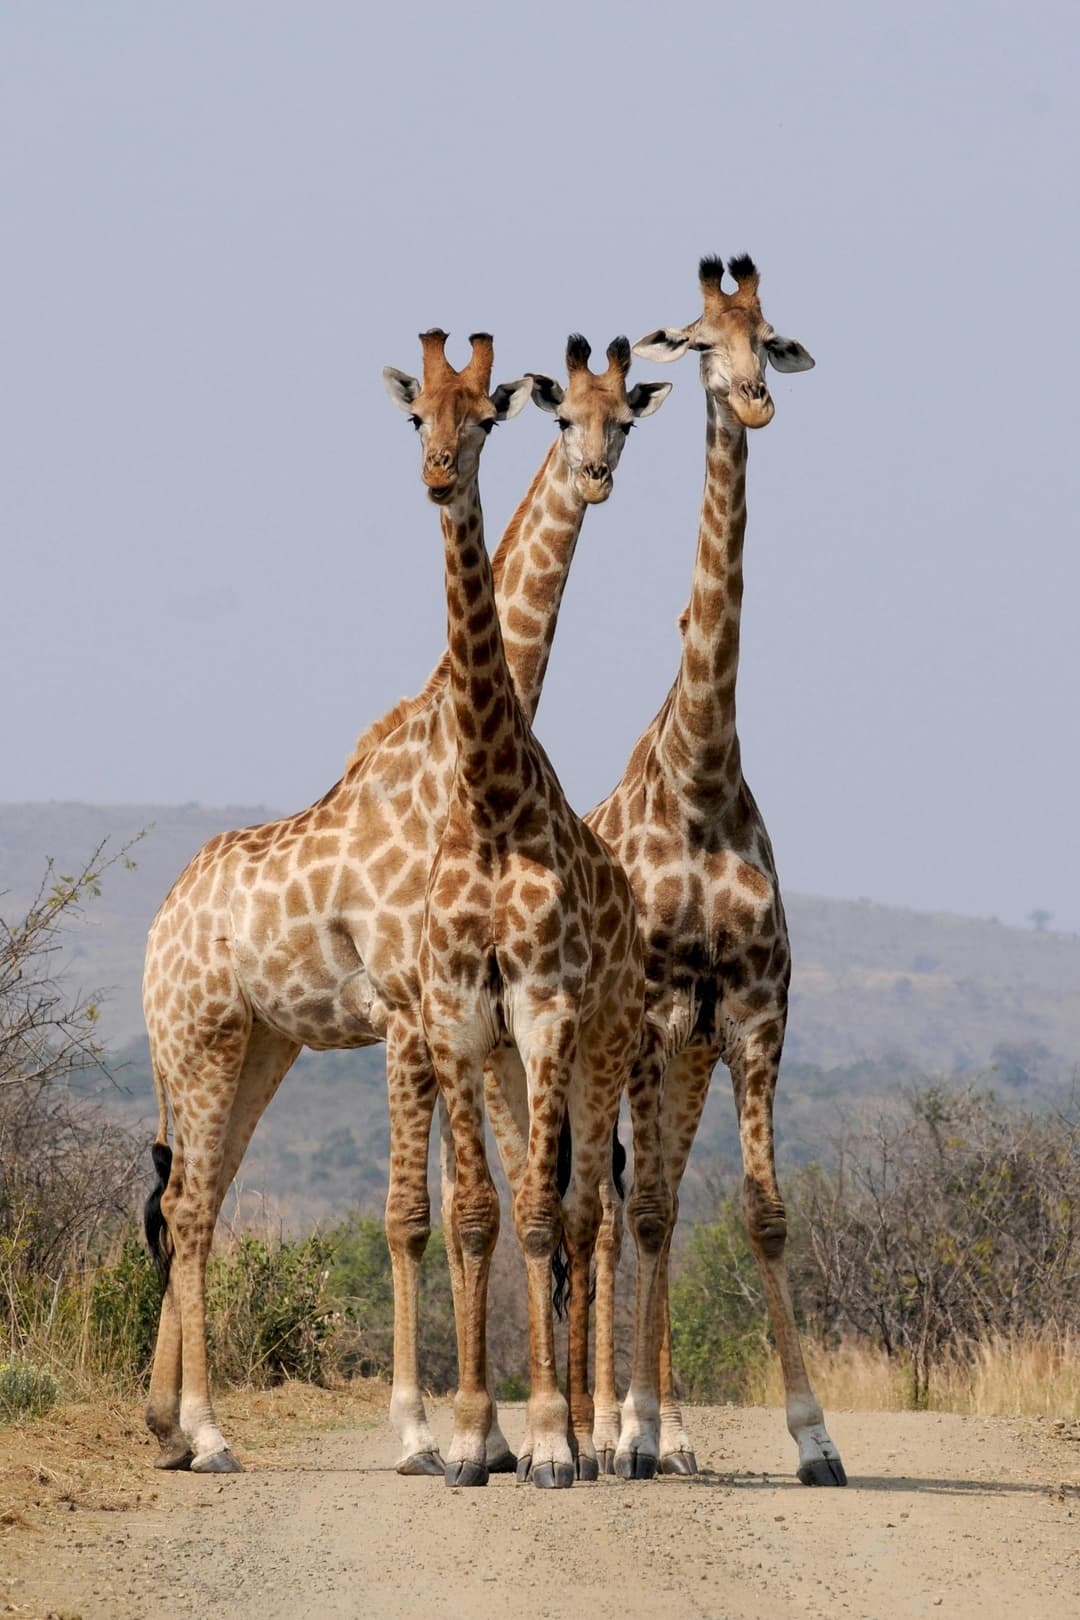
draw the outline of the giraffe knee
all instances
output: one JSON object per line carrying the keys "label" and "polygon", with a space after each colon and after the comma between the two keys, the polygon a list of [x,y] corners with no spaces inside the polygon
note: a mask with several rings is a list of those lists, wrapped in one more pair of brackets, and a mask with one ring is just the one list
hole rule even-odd
{"label": "giraffe knee", "polygon": [[488,1181],[466,1191],[458,1184],[454,1200],[454,1225],[463,1253],[470,1256],[484,1258],[493,1250],[499,1231],[499,1207],[498,1196],[493,1184]]}
{"label": "giraffe knee", "polygon": [[541,1260],[548,1260],[558,1247],[563,1235],[563,1221],[561,1207],[557,1204],[551,1207],[518,1208],[515,1212],[515,1222],[521,1247],[526,1257]]}
{"label": "giraffe knee", "polygon": [[636,1246],[640,1254],[655,1255],[661,1251],[671,1234],[674,1222],[674,1207],[672,1197],[660,1191],[649,1193],[633,1193],[627,1208],[627,1215]]}
{"label": "giraffe knee", "polygon": [[750,1242],[754,1250],[766,1259],[776,1259],[782,1256],[787,1238],[787,1224],[785,1207],[778,1194],[769,1194],[756,1183],[748,1181],[744,1189],[744,1206]]}
{"label": "giraffe knee", "polygon": [[385,1228],[387,1241],[391,1251],[418,1261],[423,1255],[431,1232],[430,1207],[427,1202],[413,1204],[395,1203],[392,1207],[388,1200],[385,1218]]}

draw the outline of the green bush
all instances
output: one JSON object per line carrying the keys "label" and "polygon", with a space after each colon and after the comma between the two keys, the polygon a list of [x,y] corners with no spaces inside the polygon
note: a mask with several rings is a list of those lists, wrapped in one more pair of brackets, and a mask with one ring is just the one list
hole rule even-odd
{"label": "green bush", "polygon": [[126,1378],[141,1379],[149,1369],[153,1354],[160,1310],[160,1290],[156,1272],[142,1241],[132,1232],[125,1237],[115,1260],[98,1271],[90,1285],[89,1318],[92,1359],[99,1368]]}
{"label": "green bush", "polygon": [[527,1378],[511,1373],[500,1380],[496,1389],[496,1399],[500,1402],[511,1402],[528,1400],[530,1392],[530,1386]]}
{"label": "green bush", "polygon": [[670,1291],[673,1361],[688,1398],[705,1401],[746,1400],[750,1378],[767,1354],[766,1308],[759,1275],[748,1246],[742,1209],[735,1199],[722,1201],[712,1222],[695,1227],[674,1265]]}
{"label": "green bush", "polygon": [[12,1422],[41,1416],[55,1404],[59,1396],[60,1387],[54,1376],[47,1369],[27,1363],[19,1364],[2,1363],[0,1367],[0,1421]]}
{"label": "green bush", "polygon": [[264,1387],[290,1379],[323,1384],[334,1369],[334,1341],[340,1322],[326,1291],[332,1245],[328,1237],[315,1233],[300,1241],[284,1241],[275,1245],[247,1235],[210,1261],[207,1273],[207,1333],[212,1376],[223,1383]]}
{"label": "green bush", "polygon": [[[393,1356],[393,1288],[390,1256],[382,1223],[372,1218],[353,1216],[329,1235],[333,1251],[328,1288],[347,1324],[342,1336],[341,1371],[347,1375],[384,1376],[391,1372]],[[434,1230],[422,1260],[420,1286],[419,1353],[420,1377],[427,1388],[441,1392],[457,1387],[456,1339],[451,1288],[442,1231]]]}

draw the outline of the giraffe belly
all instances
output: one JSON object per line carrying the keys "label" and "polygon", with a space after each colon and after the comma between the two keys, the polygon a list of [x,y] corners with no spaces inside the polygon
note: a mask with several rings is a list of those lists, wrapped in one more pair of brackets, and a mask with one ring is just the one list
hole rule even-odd
{"label": "giraffe belly", "polygon": [[316,986],[309,983],[295,986],[295,994],[275,990],[265,983],[253,983],[248,990],[253,1010],[259,1020],[279,1032],[312,1048],[325,1050],[346,1049],[375,1043],[385,1039],[387,1010],[371,983],[365,970],[360,968],[345,980],[332,985]]}
{"label": "giraffe belly", "polygon": [[379,1042],[385,1038],[387,1009],[349,932],[340,922],[335,926],[306,929],[303,941],[288,936],[275,940],[271,949],[258,949],[252,942],[234,938],[233,953],[237,969],[256,1018],[278,1032],[314,1049],[346,1049]]}

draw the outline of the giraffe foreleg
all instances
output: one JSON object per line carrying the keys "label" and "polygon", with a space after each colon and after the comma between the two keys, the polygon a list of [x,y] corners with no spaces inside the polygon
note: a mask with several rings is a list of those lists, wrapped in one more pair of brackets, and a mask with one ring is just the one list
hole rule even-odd
{"label": "giraffe foreleg", "polygon": [[[456,1187],[456,1160],[448,1114],[444,1102],[440,1097],[439,1110],[440,1143],[441,1214],[453,1299],[459,1375],[464,1362],[465,1288],[464,1265],[459,1238],[454,1221],[454,1198]],[[489,1366],[487,1384],[492,1406],[492,1416],[486,1440],[486,1460],[489,1473],[514,1473],[518,1462],[501,1429],[495,1398],[493,1375]]]}
{"label": "giraffe foreleg", "polygon": [[676,1390],[672,1355],[669,1290],[671,1236],[678,1216],[678,1193],[708,1093],[711,1077],[720,1053],[713,1047],[696,1043],[684,1049],[669,1063],[663,1085],[661,1124],[665,1175],[673,1200],[671,1228],[661,1261],[658,1292],[658,1318],[660,1325],[660,1473],[681,1476],[697,1474],[698,1466],[691,1437],[686,1428]]}
{"label": "giraffe foreleg", "polygon": [[564,1488],[573,1484],[576,1468],[568,1439],[569,1407],[556,1379],[551,1262],[562,1232],[562,1213],[556,1174],[558,1143],[575,1056],[576,1023],[572,1012],[560,1017],[552,1016],[531,1028],[521,1045],[527,1077],[530,1128],[526,1164],[513,1204],[515,1227],[526,1265],[530,1340],[530,1394],[527,1411],[528,1447],[519,1454],[518,1477],[543,1488]]}
{"label": "giraffe foreleg", "polygon": [[568,1102],[571,1142],[570,1180],[563,1198],[563,1239],[569,1259],[570,1271],[567,1389],[569,1404],[569,1437],[578,1480],[596,1480],[600,1469],[594,1440],[595,1404],[588,1383],[590,1291],[591,1265],[604,1212],[600,1189],[602,1182],[610,1187],[611,1135],[619,1098],[618,1079],[608,1088],[611,1096],[598,1098],[590,1086],[590,1073],[579,1064],[572,1082]]}
{"label": "giraffe foreleg", "polygon": [[844,1486],[848,1482],[840,1456],[826,1429],[822,1409],[810,1385],[801,1350],[784,1259],[787,1232],[786,1213],[776,1177],[773,1126],[773,1105],[784,1032],[784,1017],[782,1013],[770,1022],[758,1024],[732,1041],[728,1059],[735,1091],[744,1174],[744,1206],[750,1245],[764,1285],[771,1323],[784,1377],[787,1426],[798,1448],[798,1477],[804,1485]]}
{"label": "giraffe foreleg", "polygon": [[488,1278],[499,1227],[499,1202],[487,1163],[483,1108],[483,1069],[476,1029],[458,1019],[458,1007],[437,1001],[438,1020],[426,1006],[425,1021],[441,1095],[445,1101],[453,1143],[454,1178],[452,1199],[453,1243],[460,1258],[460,1291],[462,1296],[458,1325],[460,1349],[459,1383],[454,1402],[454,1430],[444,1471],[447,1485],[482,1486],[488,1484],[487,1439],[492,1419],[492,1403],[488,1387],[486,1324]]}
{"label": "giraffe foreleg", "polygon": [[634,1177],[626,1214],[638,1254],[633,1351],[630,1386],[623,1407],[620,1440],[614,1459],[615,1473],[626,1479],[651,1479],[656,1473],[660,1455],[660,1417],[659,1354],[662,1269],[671,1235],[672,1205],[664,1169],[659,1113],[664,1062],[658,1039],[647,1036],[630,1075],[628,1090],[634,1142]]}
{"label": "giraffe foreleg", "polygon": [[419,1286],[421,1261],[430,1233],[430,1202],[426,1178],[431,1121],[436,1099],[436,1083],[421,1031],[400,1015],[390,1021],[387,1033],[387,1072],[390,1126],[390,1173],[384,1225],[391,1256],[394,1302],[393,1369],[390,1418],[401,1439],[402,1455],[396,1470],[403,1475],[440,1476],[445,1468],[426,1416],[419,1378],[418,1353]]}

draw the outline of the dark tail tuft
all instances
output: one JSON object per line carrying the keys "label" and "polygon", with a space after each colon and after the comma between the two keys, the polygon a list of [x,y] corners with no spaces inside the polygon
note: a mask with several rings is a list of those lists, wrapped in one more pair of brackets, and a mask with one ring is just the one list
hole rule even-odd
{"label": "dark tail tuft", "polygon": [[[552,1257],[553,1305],[557,1319],[564,1320],[570,1295],[570,1272],[569,1257],[564,1243],[561,1239]],[[572,1139],[568,1115],[564,1120],[559,1139],[556,1174],[559,1197],[563,1197],[569,1186],[572,1166]],[[623,1177],[627,1158],[626,1151],[619,1138],[617,1123],[612,1134],[612,1178],[620,1200],[626,1200]],[[595,1296],[595,1279],[590,1286],[590,1302]]]}
{"label": "dark tail tuft", "polygon": [[161,1210],[161,1198],[167,1186],[172,1165],[172,1151],[166,1142],[154,1142],[151,1151],[153,1165],[158,1178],[146,1201],[144,1212],[144,1229],[147,1245],[157,1273],[163,1295],[168,1284],[171,1266],[172,1250],[166,1221]]}
{"label": "dark tail tuft", "polygon": [[[552,1255],[551,1265],[553,1282],[553,1305],[556,1317],[560,1321],[565,1319],[570,1290],[570,1270],[569,1257],[562,1237]],[[568,1113],[564,1118],[560,1134],[557,1153],[556,1178],[557,1188],[560,1199],[564,1196],[570,1184],[572,1165],[572,1138]]]}
{"label": "dark tail tuft", "polygon": [[613,1128],[612,1145],[612,1176],[615,1188],[620,1200],[625,1202],[625,1191],[623,1177],[626,1165],[627,1155],[618,1135],[618,1124]]}

